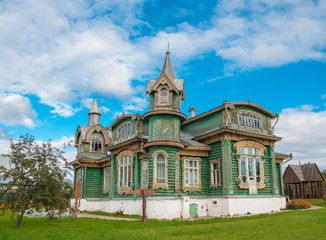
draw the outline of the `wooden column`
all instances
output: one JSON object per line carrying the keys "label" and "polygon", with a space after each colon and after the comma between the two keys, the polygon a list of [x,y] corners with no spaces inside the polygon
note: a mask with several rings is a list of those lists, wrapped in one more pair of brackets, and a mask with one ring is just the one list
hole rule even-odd
{"label": "wooden column", "polygon": [[116,161],[116,157],[113,155],[112,154],[111,161],[111,171],[110,188],[110,192],[109,196],[111,199],[114,198],[115,186],[115,175]]}
{"label": "wooden column", "polygon": [[272,181],[272,189],[273,195],[279,195],[280,193],[278,187],[277,181],[276,168],[275,157],[274,146],[274,142],[273,145],[271,147],[271,165],[272,175],[271,173]]}
{"label": "wooden column", "polygon": [[231,138],[229,134],[225,134],[221,137],[222,149],[222,166],[223,172],[222,176],[223,180],[223,190],[222,190],[224,195],[228,195],[233,194],[233,190],[232,181],[233,183],[232,174],[232,166],[231,147]]}
{"label": "wooden column", "polygon": [[300,182],[300,193],[301,199],[304,199],[303,186],[302,182]]}

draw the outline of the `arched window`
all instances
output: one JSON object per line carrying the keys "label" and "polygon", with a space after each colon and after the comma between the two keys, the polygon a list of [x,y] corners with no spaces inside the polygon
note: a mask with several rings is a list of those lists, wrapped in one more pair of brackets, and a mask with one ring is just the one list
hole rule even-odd
{"label": "arched window", "polygon": [[261,120],[259,116],[258,115],[251,112],[240,111],[238,115],[239,123],[240,125],[257,128],[261,128]]}
{"label": "arched window", "polygon": [[167,189],[168,185],[167,176],[167,156],[168,156],[166,152],[161,150],[159,150],[155,152],[153,156],[154,160],[154,188],[162,188]]}
{"label": "arched window", "polygon": [[156,158],[156,183],[160,184],[165,183],[165,156],[162,154],[158,154]]}
{"label": "arched window", "polygon": [[102,152],[102,145],[103,141],[102,137],[98,136],[93,136],[91,140],[91,151],[100,152]]}
{"label": "arched window", "polygon": [[262,170],[263,166],[261,162],[261,153],[259,149],[252,147],[242,147],[240,150],[240,169],[241,179],[243,183],[247,183],[252,182],[261,183],[262,179]]}
{"label": "arched window", "polygon": [[131,156],[129,155],[122,155],[119,160],[119,188],[126,188],[124,187],[130,188],[132,184],[132,169]]}
{"label": "arched window", "polygon": [[118,138],[123,138],[129,136],[131,133],[131,125],[132,124],[128,123],[126,124],[125,124],[121,126],[120,127],[118,130]]}
{"label": "arched window", "polygon": [[168,103],[168,90],[166,88],[162,88],[159,92],[159,101],[161,105],[167,105]]}

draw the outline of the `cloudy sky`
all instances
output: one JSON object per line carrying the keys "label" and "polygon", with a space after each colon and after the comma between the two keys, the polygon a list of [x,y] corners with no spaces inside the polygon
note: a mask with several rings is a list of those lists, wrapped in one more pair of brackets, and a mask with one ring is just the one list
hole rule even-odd
{"label": "cloudy sky", "polygon": [[[276,128],[276,134],[284,138],[275,148],[281,152],[294,154],[293,164],[316,161],[321,169],[326,169],[326,0],[228,0],[223,1],[177,0],[173,1],[155,0],[29,0],[1,0],[0,7],[0,151],[7,152],[9,138],[16,138],[22,134],[29,133],[42,142],[51,139],[56,145],[73,138],[77,126],[86,124],[90,105],[93,97],[97,97],[103,114],[101,118],[102,125],[109,125],[121,112],[142,113],[147,112],[148,100],[144,93],[147,80],[156,79],[163,63],[168,41],[177,78],[186,79],[186,99],[183,104],[183,112],[187,113],[188,106],[195,105],[198,114],[222,104],[222,100],[259,102],[260,105],[281,116]],[[67,156],[72,159],[75,151],[70,148]]]}

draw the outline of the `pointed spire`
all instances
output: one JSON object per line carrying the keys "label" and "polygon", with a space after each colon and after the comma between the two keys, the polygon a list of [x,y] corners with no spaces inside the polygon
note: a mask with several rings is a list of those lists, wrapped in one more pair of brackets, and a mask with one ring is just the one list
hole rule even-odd
{"label": "pointed spire", "polygon": [[98,107],[97,99],[95,97],[91,108],[88,114],[89,116],[88,126],[93,126],[99,124],[100,124],[100,119],[101,113]]}
{"label": "pointed spire", "polygon": [[100,111],[98,107],[97,99],[95,98],[94,98],[92,106],[89,113],[88,112],[89,116],[91,114],[97,114],[101,115]]}
{"label": "pointed spire", "polygon": [[172,83],[173,82],[175,84],[177,80],[173,69],[172,64],[170,57],[169,46],[169,42],[167,48],[166,57],[160,74],[165,73]]}

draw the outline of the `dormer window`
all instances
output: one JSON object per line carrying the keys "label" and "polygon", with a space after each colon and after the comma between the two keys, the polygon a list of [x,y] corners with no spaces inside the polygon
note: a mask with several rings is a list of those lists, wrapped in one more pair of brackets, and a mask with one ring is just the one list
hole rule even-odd
{"label": "dormer window", "polygon": [[160,105],[167,105],[168,103],[168,90],[166,88],[162,88],[159,92],[159,101]]}
{"label": "dormer window", "polygon": [[118,133],[118,138],[123,138],[129,136],[131,133],[131,125],[132,124],[128,123],[123,125],[119,128]]}
{"label": "dormer window", "polygon": [[239,111],[238,117],[239,121],[239,125],[251,127],[257,128],[261,128],[261,118],[257,115],[251,112],[249,112],[241,111],[240,113]]}
{"label": "dormer window", "polygon": [[103,140],[102,137],[98,136],[93,136],[91,142],[91,151],[98,152],[102,152],[102,144]]}

